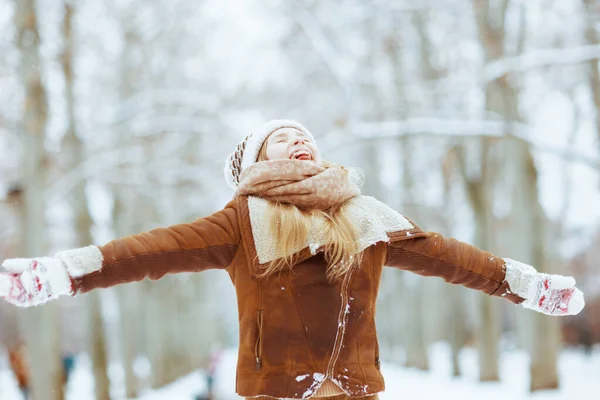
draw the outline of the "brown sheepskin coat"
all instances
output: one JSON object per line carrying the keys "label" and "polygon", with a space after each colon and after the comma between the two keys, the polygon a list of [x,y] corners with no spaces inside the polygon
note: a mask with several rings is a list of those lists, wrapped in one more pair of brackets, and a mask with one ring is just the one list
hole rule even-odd
{"label": "brown sheepskin coat", "polygon": [[326,265],[322,253],[313,251],[307,246],[298,253],[298,262],[292,269],[262,280],[255,277],[260,270],[251,223],[248,197],[242,196],[230,202],[223,210],[190,223],[177,225],[115,240],[99,248],[103,259],[95,271],[71,279],[77,294],[147,278],[156,280],[167,274],[182,272],[198,272],[213,268],[227,271],[235,287],[238,303],[240,335],[236,384],[238,395],[249,397],[264,395],[280,398],[300,398],[312,396],[324,381],[333,382],[349,396],[358,398],[384,391],[384,381],[380,372],[380,356],[375,325],[375,306],[383,265],[427,276],[437,276],[452,284],[459,284],[518,303],[524,300],[510,292],[505,281],[505,261],[470,245],[435,233],[425,232],[413,224],[412,228],[388,233],[388,241],[375,242],[364,250],[361,265],[349,272],[341,282],[330,285],[325,274]]}

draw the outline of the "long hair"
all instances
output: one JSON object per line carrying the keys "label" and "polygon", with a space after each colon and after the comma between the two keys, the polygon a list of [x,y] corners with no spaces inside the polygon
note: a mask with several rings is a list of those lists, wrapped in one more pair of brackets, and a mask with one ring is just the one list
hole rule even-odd
{"label": "long hair", "polygon": [[[360,257],[358,245],[358,230],[351,221],[344,203],[327,210],[302,210],[291,204],[269,201],[266,216],[269,220],[270,233],[274,236],[279,250],[283,256],[271,261],[259,277],[267,277],[286,268],[291,270],[297,258],[294,249],[303,248],[306,244],[313,219],[321,219],[325,222],[324,243],[324,257],[327,263],[326,276],[330,282],[335,282],[341,279],[356,265],[360,262]],[[266,140],[260,150],[257,161],[267,161]],[[322,163],[326,167],[332,167],[333,163]]]}

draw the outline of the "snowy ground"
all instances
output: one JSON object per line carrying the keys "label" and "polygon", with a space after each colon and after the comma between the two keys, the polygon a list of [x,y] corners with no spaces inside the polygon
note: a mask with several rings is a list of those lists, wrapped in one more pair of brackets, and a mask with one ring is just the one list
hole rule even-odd
{"label": "snowy ground", "polygon": [[[454,379],[450,376],[449,347],[441,342],[430,347],[431,371],[427,373],[386,364],[382,366],[387,388],[380,396],[381,400],[412,399],[410,400],[443,398],[450,399],[520,400],[525,399],[543,400],[572,399],[585,400],[600,399],[600,348],[588,357],[577,351],[565,349],[560,356],[559,371],[561,379],[561,388],[557,391],[539,392],[533,395],[528,394],[528,376],[527,355],[520,351],[504,352],[501,358],[501,383],[477,383],[477,358],[474,350],[466,349],[461,354],[461,363],[464,373],[463,377]],[[162,389],[143,393],[137,400],[181,399],[191,400],[193,395],[204,391],[204,376],[200,371],[189,375]],[[93,399],[92,382],[89,366],[85,358],[80,358],[67,389],[67,400]],[[217,385],[221,400],[240,399],[234,394],[235,368],[235,350],[231,349],[226,355],[217,376]],[[11,372],[7,369],[6,361],[2,360],[0,364],[0,400],[21,400]],[[113,384],[113,399],[123,399],[122,376],[118,368],[111,368],[110,374]],[[142,376],[147,372],[147,367],[142,364],[137,369]]]}

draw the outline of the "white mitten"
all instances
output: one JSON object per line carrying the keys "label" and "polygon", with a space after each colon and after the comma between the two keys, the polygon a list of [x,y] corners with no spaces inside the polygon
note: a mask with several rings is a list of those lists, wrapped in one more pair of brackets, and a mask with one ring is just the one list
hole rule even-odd
{"label": "white mitten", "polygon": [[505,279],[509,286],[512,292],[525,299],[522,305],[523,307],[549,315],[556,315],[560,316],[571,315],[576,315],[584,308],[585,304],[583,293],[575,287],[576,282],[574,278],[560,275],[554,275],[537,272],[532,266],[507,258],[506,259],[506,275]]}
{"label": "white mitten", "polygon": [[45,303],[62,295],[73,295],[71,280],[65,266],[62,261],[57,258],[51,257],[41,257],[33,259],[7,259],[1,265],[9,272],[5,273],[0,273],[0,297],[13,304],[22,307],[27,307],[40,305]]}

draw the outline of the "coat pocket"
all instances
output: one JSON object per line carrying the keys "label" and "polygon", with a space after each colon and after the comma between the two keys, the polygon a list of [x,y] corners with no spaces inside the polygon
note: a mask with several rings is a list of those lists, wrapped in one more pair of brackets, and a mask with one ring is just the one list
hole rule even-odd
{"label": "coat pocket", "polygon": [[263,314],[264,310],[259,310],[257,313],[257,337],[255,345],[255,351],[256,371],[260,371],[262,364],[262,356],[263,336],[262,338],[263,332]]}

